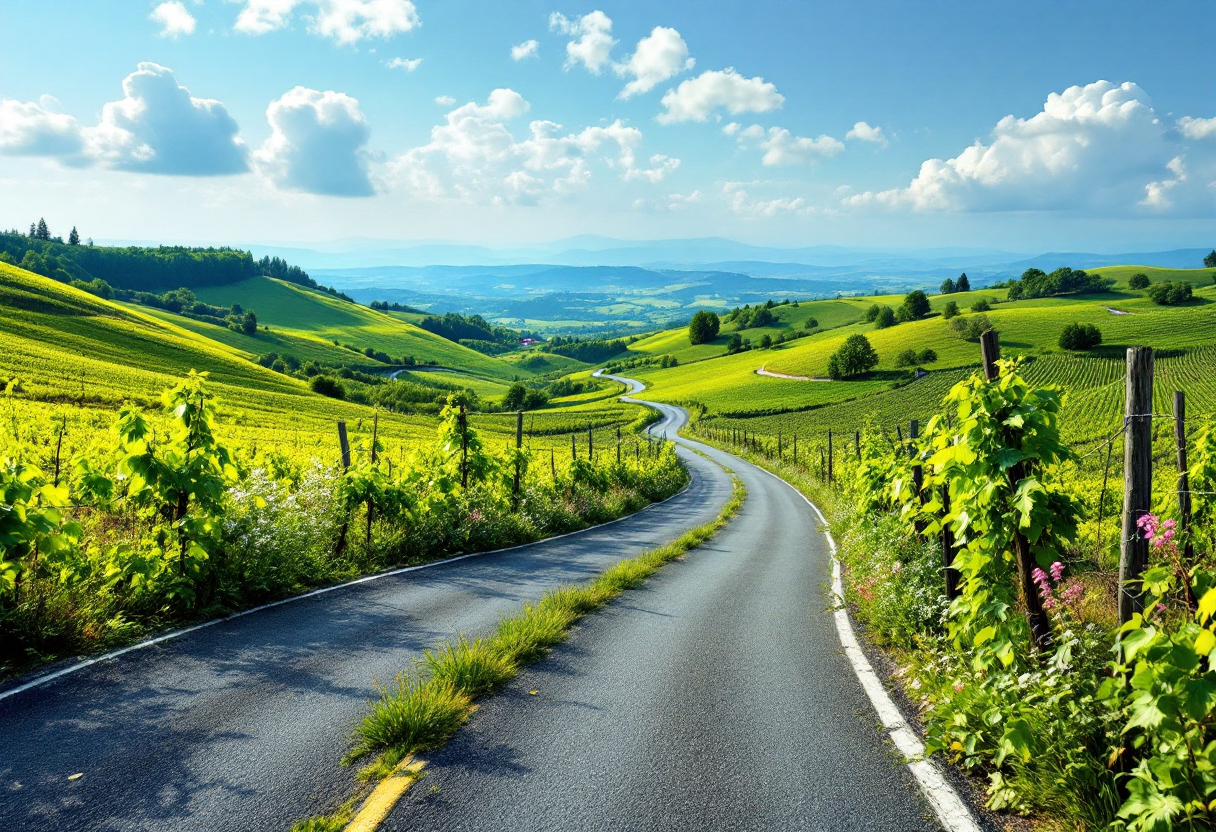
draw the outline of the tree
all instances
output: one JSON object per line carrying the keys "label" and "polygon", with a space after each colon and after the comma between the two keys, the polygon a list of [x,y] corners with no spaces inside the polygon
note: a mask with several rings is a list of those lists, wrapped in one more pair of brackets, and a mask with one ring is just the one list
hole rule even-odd
{"label": "tree", "polygon": [[994,328],[986,315],[980,314],[969,317],[959,317],[951,320],[950,326],[959,338],[970,341],[978,341],[983,333]]}
{"label": "tree", "polygon": [[953,294],[956,290],[956,286],[954,281],[947,277],[942,283],[940,287],[940,294]]}
{"label": "tree", "polygon": [[44,218],[40,218],[38,222],[35,236],[38,239],[46,241],[50,241],[50,233],[46,222]]}
{"label": "tree", "polygon": [[1097,327],[1092,324],[1071,323],[1065,326],[1057,342],[1060,348],[1070,350],[1089,350],[1101,344],[1102,338],[1101,334]]}
{"label": "tree", "polygon": [[1129,288],[1135,290],[1142,290],[1148,288],[1151,282],[1149,277],[1143,273],[1138,273],[1131,276],[1128,283]]}
{"label": "tree", "polygon": [[896,325],[896,318],[894,310],[889,306],[884,305],[879,310],[874,320],[876,330],[890,327]]}
{"label": "tree", "polygon": [[829,375],[836,380],[844,379],[867,372],[875,367],[879,361],[879,357],[866,337],[858,333],[849,336],[844,343],[830,358],[828,367]]}
{"label": "tree", "polygon": [[258,324],[256,314],[252,311],[244,313],[241,324],[241,328],[243,333],[249,336],[253,336],[257,334]]}
{"label": "tree", "polygon": [[761,339],[760,344],[761,349],[770,349],[773,345],[773,339],[769,334],[765,334]]}
{"label": "tree", "polygon": [[814,318],[812,317],[807,319],[804,323],[804,329],[811,330],[816,328],[819,326],[819,322]]}
{"label": "tree", "polygon": [[909,320],[920,320],[930,313],[930,304],[926,295],[923,291],[915,290],[906,295],[902,305],[906,309]]}
{"label": "tree", "polygon": [[68,245],[76,246],[80,245],[80,238],[77,229],[73,226],[69,235],[68,241]]}
{"label": "tree", "polygon": [[1216,268],[1216,250],[1213,250],[1209,255],[1205,256],[1204,261],[1205,267],[1210,268]]}
{"label": "tree", "polygon": [[345,389],[341,383],[331,377],[323,375],[317,375],[311,379],[310,386],[312,391],[331,398],[340,399],[345,399]]}
{"label": "tree", "polygon": [[986,312],[991,310],[991,306],[988,298],[980,298],[972,304],[971,309],[972,312]]}
{"label": "tree", "polygon": [[956,291],[959,292],[967,292],[971,291],[969,280],[965,272],[960,275],[960,276],[955,283]]}
{"label": "tree", "polygon": [[692,346],[711,342],[718,336],[720,329],[720,319],[715,313],[705,310],[700,310],[693,315],[689,327],[689,339]]}
{"label": "tree", "polygon": [[502,406],[505,411],[517,411],[522,409],[524,401],[527,396],[528,390],[522,383],[516,382],[510,386],[502,401]]}
{"label": "tree", "polygon": [[865,321],[871,323],[875,321],[880,313],[881,307],[877,304],[872,304],[867,310],[865,314]]}
{"label": "tree", "polygon": [[1176,305],[1188,302],[1192,299],[1192,288],[1189,283],[1179,282],[1165,282],[1150,286],[1146,293],[1153,302],[1159,305]]}
{"label": "tree", "polygon": [[742,350],[744,346],[743,337],[736,331],[731,337],[728,343],[728,353],[736,353]]}
{"label": "tree", "polygon": [[942,318],[948,320],[958,316],[959,312],[958,306],[955,301],[950,301],[945,304],[942,313]]}

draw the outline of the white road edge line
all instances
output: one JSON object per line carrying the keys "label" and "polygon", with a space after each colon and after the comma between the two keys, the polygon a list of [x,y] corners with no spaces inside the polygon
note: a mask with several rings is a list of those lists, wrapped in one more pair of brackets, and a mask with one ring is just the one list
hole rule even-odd
{"label": "white road edge line", "polygon": [[469,559],[508,552],[594,531],[631,518],[657,507],[683,494],[691,482],[678,492],[663,500],[649,505],[631,514],[586,528],[510,547],[471,553],[416,566],[399,568],[362,577],[345,583],[324,587],[173,631],[132,645],[81,661],[60,670],[37,677],[26,683],[0,692],[0,701],[103,662],[210,627],[280,606],[361,584],[406,573],[443,566]]}
{"label": "white road edge line", "polygon": [[858,643],[844,601],[841,566],[836,554],[837,547],[825,517],[818,507],[798,489],[773,472],[755,466],[789,487],[811,507],[824,527],[823,532],[832,552],[832,589],[837,602],[834,618],[841,643],[854,671],[892,741],[906,759],[906,763],[943,826],[949,832],[982,832],[967,805],[933,762],[925,757],[925,747],[917,735],[907,724],[899,708],[889,696]]}
{"label": "white road edge line", "polygon": [[[836,597],[835,622],[842,647],[862,687],[897,749],[903,754],[907,765],[946,832],[983,832],[967,805],[934,762],[925,757],[925,747],[917,735],[907,724],[899,708],[889,696],[858,643],[844,600],[841,567],[836,555],[837,547],[825,517],[818,507],[797,488],[773,472],[748,462],[752,466],[786,485],[807,503],[819,518],[832,555],[832,591]],[[608,376],[615,379],[629,381],[641,388],[629,390],[631,395],[645,390],[645,384],[624,377]],[[684,442],[698,445],[742,459],[726,451],[681,437]],[[662,413],[665,406],[632,398],[636,402],[652,405]]]}

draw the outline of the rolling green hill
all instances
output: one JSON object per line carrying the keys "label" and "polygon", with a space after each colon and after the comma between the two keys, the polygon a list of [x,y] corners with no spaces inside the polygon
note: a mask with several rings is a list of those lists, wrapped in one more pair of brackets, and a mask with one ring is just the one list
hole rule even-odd
{"label": "rolling green hill", "polygon": [[381,312],[272,278],[256,277],[235,284],[200,289],[196,294],[203,302],[226,307],[238,302],[244,309],[256,311],[260,325],[268,325],[273,332],[333,345],[334,341],[363,349],[369,347],[388,354],[395,359],[408,355],[420,364],[462,368],[491,378],[506,380],[529,372],[435,335],[390,313]]}

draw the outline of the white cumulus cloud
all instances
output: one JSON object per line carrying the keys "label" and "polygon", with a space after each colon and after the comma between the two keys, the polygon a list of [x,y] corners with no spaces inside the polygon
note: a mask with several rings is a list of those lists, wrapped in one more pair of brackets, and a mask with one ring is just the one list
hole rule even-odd
{"label": "white cumulus cloud", "polygon": [[154,22],[161,26],[160,37],[176,38],[182,35],[188,35],[194,32],[196,24],[195,19],[180,0],[170,0],[170,2],[164,2],[155,7],[149,17]]}
{"label": "white cumulus cloud", "polygon": [[733,122],[722,128],[726,135],[736,137],[741,146],[763,149],[762,164],[766,166],[787,166],[812,164],[820,159],[836,155],[846,148],[842,142],[828,135],[811,138],[795,136],[787,129],[776,127],[769,128],[766,132],[759,124],[744,128]]}
{"label": "white cumulus cloud", "polygon": [[401,69],[407,72],[414,72],[422,63],[422,58],[406,59],[397,57],[384,62],[385,66],[391,69]]}
{"label": "white cumulus cloud", "polygon": [[732,68],[721,71],[707,71],[694,78],[683,81],[678,87],[665,93],[661,102],[666,111],[657,117],[662,124],[689,121],[705,122],[715,110],[724,109],[735,115],[747,112],[767,112],[780,108],[785,100],[774,84],[764,81],[761,77],[745,78]]}
{"label": "white cumulus cloud", "polygon": [[769,183],[725,182],[722,188],[722,194],[727,200],[733,212],[739,216],[768,219],[782,215],[808,215],[815,212],[804,197],[775,196],[770,198],[755,197],[747,190],[756,185],[763,187]]}
{"label": "white cumulus cloud", "polygon": [[411,31],[422,24],[413,0],[235,0],[243,5],[234,26],[237,31],[252,35],[259,35],[288,26],[296,7],[307,7],[308,30],[314,34],[332,39],[341,45],[349,45],[366,38],[385,38]]}
{"label": "white cumulus cloud", "polygon": [[1216,117],[1204,119],[1185,116],[1178,120],[1177,125],[1179,130],[1186,139],[1197,140],[1209,138],[1216,138]]}
{"label": "white cumulus cloud", "polygon": [[655,27],[649,35],[639,41],[633,54],[622,63],[614,65],[614,69],[619,76],[633,76],[618,96],[623,99],[648,92],[658,84],[694,67],[696,60],[690,57],[687,44],[675,28]]}
{"label": "white cumulus cloud", "polygon": [[123,81],[124,99],[103,105],[101,123],[83,131],[89,155],[112,168],[158,174],[203,176],[239,173],[248,170],[247,150],[239,135],[238,125],[219,101],[192,97],[188,89],[180,85],[171,69],[145,61]]}
{"label": "white cumulus cloud", "polygon": [[586,69],[594,74],[600,74],[604,68],[610,64],[610,53],[617,41],[611,37],[612,20],[601,11],[597,10],[578,18],[570,19],[559,13],[555,12],[550,15],[550,30],[560,34],[577,38],[568,42],[566,48],[567,58],[565,64],[567,69],[581,63]]}
{"label": "white cumulus cloud", "polygon": [[518,61],[538,57],[539,43],[536,39],[531,39],[511,47],[511,56],[514,61]]}
{"label": "white cumulus cloud", "polygon": [[517,138],[509,124],[529,111],[531,105],[518,93],[509,89],[495,89],[483,105],[472,101],[447,113],[444,123],[432,129],[430,142],[398,157],[391,165],[391,178],[412,195],[431,200],[451,200],[479,204],[536,204],[544,200],[561,199],[584,189],[592,179],[594,166],[601,165],[617,173],[622,180],[658,182],[679,165],[679,160],[660,155],[651,156],[648,168],[637,164],[637,153],[643,138],[639,130],[617,121],[607,125],[588,127],[576,132],[566,132],[561,125],[543,119],[530,122],[526,138]]}
{"label": "white cumulus cloud", "polygon": [[82,128],[74,117],[60,112],[58,101],[50,96],[43,96],[40,102],[22,102],[10,99],[0,100],[0,153],[15,156],[41,156],[56,157],[65,162],[79,164],[88,162],[83,156],[84,144]]}
{"label": "white cumulus cloud", "polygon": [[456,99],[454,97],[446,95],[441,95],[434,99],[435,103],[441,106],[450,106],[456,103]]}
{"label": "white cumulus cloud", "polygon": [[1211,150],[1184,141],[1204,132],[1196,120],[1185,121],[1175,133],[1160,122],[1146,93],[1137,84],[1099,81],[1048,95],[1042,111],[1026,119],[1009,115],[999,120],[987,142],[977,141],[952,159],[927,159],[908,187],[846,196],[846,206],[874,204],[923,210],[973,210],[978,211],[1091,209],[1107,212],[1140,207],[1157,211],[1198,206],[1212,200],[1216,166]]}
{"label": "white cumulus cloud", "polygon": [[880,126],[872,126],[864,121],[858,121],[846,134],[846,139],[868,142],[878,144],[885,147],[888,142],[883,130]]}
{"label": "white cumulus cloud", "polygon": [[331,91],[324,92],[297,86],[269,105],[266,115],[273,133],[254,155],[258,169],[280,188],[321,195],[353,197],[373,195],[374,191],[368,172],[368,155],[366,148],[370,133],[369,127],[356,99],[342,93]]}

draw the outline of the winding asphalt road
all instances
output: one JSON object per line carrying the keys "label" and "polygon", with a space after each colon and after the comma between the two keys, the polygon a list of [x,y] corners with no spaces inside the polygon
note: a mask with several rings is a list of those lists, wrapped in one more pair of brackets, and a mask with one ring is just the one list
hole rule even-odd
{"label": "winding asphalt road", "polygon": [[497,830],[871,830],[885,832],[940,829],[909,771],[877,728],[875,713],[842,651],[831,610],[830,554],[811,507],[788,485],[738,458],[676,437],[686,413],[670,406],[657,405],[666,418],[657,432],[702,451],[737,473],[749,491],[738,517],[709,543],[667,567],[643,587],[587,619],[549,659],[524,671],[503,694],[487,701],[450,745],[428,757],[427,774],[391,812],[383,830]]}
{"label": "winding asphalt road", "polygon": [[720,468],[681,448],[692,475],[690,487],[672,499],[620,521],[550,541],[378,578],[215,624],[8,696],[0,689],[0,830],[7,832],[122,830],[225,832],[283,832],[297,819],[333,808],[352,793],[354,771],[338,766],[372,691],[372,678],[387,681],[427,649],[456,632],[487,632],[503,614],[540,597],[547,588],[586,579],[619,560],[663,544],[716,516],[730,496],[731,482]]}
{"label": "winding asphalt road", "polygon": [[[450,744],[430,757],[426,776],[389,815],[384,830],[922,830],[938,829],[906,766],[887,744],[868,700],[841,649],[831,610],[829,553],[811,509],[792,488],[737,458],[697,445],[742,478],[750,493],[737,518],[713,540],[583,623],[549,659],[524,671],[502,695],[488,700]],[[690,488],[668,502],[617,523],[560,539],[370,581],[227,621],[0,700],[0,830],[285,830],[293,820],[329,808],[350,792],[352,771],[336,767],[368,696],[370,678],[387,679],[427,647],[457,631],[476,632],[556,584],[578,580],[715,517],[731,491],[723,468],[680,447],[693,475]],[[664,419],[654,430],[675,440],[685,412],[660,404]]]}

